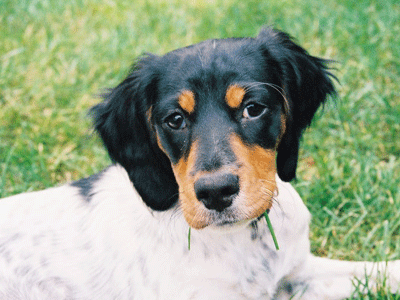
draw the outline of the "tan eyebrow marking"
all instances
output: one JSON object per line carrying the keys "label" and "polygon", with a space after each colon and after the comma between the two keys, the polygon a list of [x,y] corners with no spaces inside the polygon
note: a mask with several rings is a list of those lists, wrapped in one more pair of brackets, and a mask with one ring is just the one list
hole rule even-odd
{"label": "tan eyebrow marking", "polygon": [[194,93],[192,91],[186,90],[179,95],[178,102],[182,109],[186,111],[186,112],[190,114],[194,111],[195,103]]}
{"label": "tan eyebrow marking", "polygon": [[245,93],[246,93],[244,88],[236,84],[229,86],[226,93],[226,97],[225,100],[229,107],[234,108],[238,108],[241,104],[244,98]]}

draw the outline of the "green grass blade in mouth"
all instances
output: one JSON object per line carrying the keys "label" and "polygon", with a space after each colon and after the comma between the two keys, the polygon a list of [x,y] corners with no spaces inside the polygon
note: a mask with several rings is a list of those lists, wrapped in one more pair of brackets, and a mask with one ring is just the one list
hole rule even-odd
{"label": "green grass blade in mouth", "polygon": [[188,249],[190,252],[191,240],[191,227],[189,227],[188,234]]}
{"label": "green grass blade in mouth", "polygon": [[269,210],[268,212],[268,210],[264,212],[264,216],[266,220],[267,224],[272,236],[276,249],[277,250],[279,250],[279,247],[276,236],[273,229],[270,219],[268,215]]}

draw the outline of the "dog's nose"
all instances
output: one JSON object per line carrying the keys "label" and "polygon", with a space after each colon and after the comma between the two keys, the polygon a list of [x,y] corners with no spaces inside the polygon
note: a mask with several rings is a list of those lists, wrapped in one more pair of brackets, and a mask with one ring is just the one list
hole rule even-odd
{"label": "dog's nose", "polygon": [[198,199],[200,201],[209,209],[215,210],[220,212],[231,205],[235,196],[239,193],[239,177],[236,175],[228,173],[217,173],[215,174],[211,174],[205,175],[200,178],[195,182],[194,187],[195,192]]}

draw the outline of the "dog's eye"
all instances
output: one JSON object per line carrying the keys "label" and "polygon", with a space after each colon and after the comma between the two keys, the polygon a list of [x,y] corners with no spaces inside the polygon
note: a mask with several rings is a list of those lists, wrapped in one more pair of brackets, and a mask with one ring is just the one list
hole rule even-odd
{"label": "dog's eye", "polygon": [[246,118],[255,118],[263,114],[267,109],[264,105],[262,105],[255,103],[251,103],[247,105],[246,106],[243,111],[243,117]]}
{"label": "dog's eye", "polygon": [[166,118],[165,123],[172,129],[176,130],[185,128],[186,126],[185,118],[179,113],[175,113]]}

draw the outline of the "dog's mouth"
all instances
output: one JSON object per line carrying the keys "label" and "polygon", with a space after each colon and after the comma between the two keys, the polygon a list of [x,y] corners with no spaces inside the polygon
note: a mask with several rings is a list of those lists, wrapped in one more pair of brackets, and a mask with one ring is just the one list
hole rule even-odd
{"label": "dog's mouth", "polygon": [[253,222],[257,222],[265,218],[265,213],[269,213],[269,209],[268,209],[260,215],[257,216],[253,218],[248,218],[244,219],[238,218],[233,218],[231,217],[227,218],[222,216],[218,219],[216,219],[208,225],[205,227],[208,228],[213,231],[226,232],[232,232],[240,230],[246,228],[252,224]]}
{"label": "dog's mouth", "polygon": [[228,227],[237,226],[247,222],[250,220],[244,219],[245,220],[233,218],[235,219],[228,218],[230,219],[220,218],[222,219],[217,219],[213,222],[208,226],[221,227]]}
{"label": "dog's mouth", "polygon": [[247,219],[243,220],[229,220],[217,221],[207,226],[207,228],[210,228],[211,230],[224,231],[232,231],[239,230],[246,227],[252,222],[255,220],[253,219]]}

